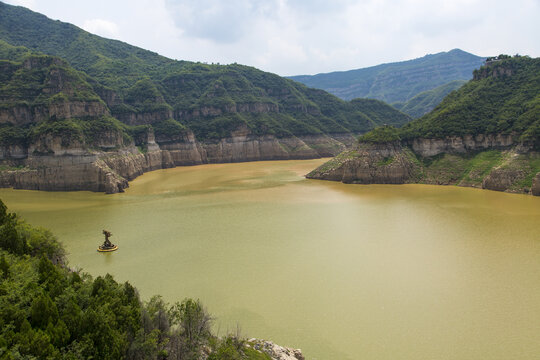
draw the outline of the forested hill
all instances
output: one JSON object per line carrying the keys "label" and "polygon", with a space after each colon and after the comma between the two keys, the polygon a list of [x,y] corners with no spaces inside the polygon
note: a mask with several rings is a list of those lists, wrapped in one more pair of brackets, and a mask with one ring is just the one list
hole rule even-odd
{"label": "forested hill", "polygon": [[428,113],[432,110],[451,92],[458,89],[468,81],[464,80],[455,80],[448,83],[427,91],[422,92],[418,94],[411,99],[404,103],[394,103],[391,105],[414,118],[418,118]]}
{"label": "forested hill", "polygon": [[472,78],[472,71],[480,67],[485,59],[458,49],[425,56],[421,58],[401,62],[389,63],[371,67],[353,70],[310,75],[291,76],[291,79],[304,83],[308,86],[323,89],[343,99],[347,100],[359,97],[372,98],[382,100],[388,103],[405,102],[424,91],[432,89],[455,80],[468,80]]}
{"label": "forested hill", "polygon": [[526,56],[499,56],[497,60],[493,61],[474,72],[474,78],[459,89],[451,93],[433,111],[418,119],[411,122],[399,130],[401,138],[443,138],[449,136],[455,136],[485,134],[514,134],[520,137],[522,141],[532,141],[539,145],[540,141],[540,58],[530,58]]}
{"label": "forested hill", "polygon": [[457,90],[452,92],[431,112],[399,128],[388,126],[379,127],[361,136],[356,149],[345,151],[306,176],[310,178],[367,184],[386,184],[419,183],[470,186],[499,191],[526,193],[540,197],[540,58],[499,55],[474,72],[474,78]]}
{"label": "forested hill", "polygon": [[[260,135],[272,134],[281,137],[300,135],[364,132],[383,123],[399,126],[411,120],[408,116],[381,102],[347,102],[320,90],[310,89],[299,83],[251,67],[235,64],[225,66],[172,60],[146,50],[119,41],[105,39],[87,32],[73,25],[55,21],[22,7],[7,5],[0,2],[0,40],[6,41],[1,46],[5,48],[23,46],[30,51],[61,58],[70,66],[83,73],[86,82],[105,104],[110,115],[128,125],[145,125],[162,124],[166,121],[176,129],[185,128],[192,129],[199,140],[217,139],[230,136],[231,131],[246,126],[253,134]],[[21,54],[25,50],[19,48],[18,52],[2,50],[2,59],[8,61],[22,61]],[[7,99],[1,105],[9,108],[11,100]],[[18,90],[11,88],[12,93]]]}

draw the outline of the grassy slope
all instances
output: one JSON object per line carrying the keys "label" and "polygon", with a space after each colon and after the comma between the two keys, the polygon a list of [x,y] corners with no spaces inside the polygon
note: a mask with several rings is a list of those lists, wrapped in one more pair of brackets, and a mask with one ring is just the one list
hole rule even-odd
{"label": "grassy slope", "polygon": [[417,178],[413,180],[415,183],[438,184],[453,184],[463,186],[481,187],[484,179],[495,170],[516,170],[518,175],[514,178],[509,190],[519,192],[527,192],[532,185],[532,179],[540,170],[540,157],[538,153],[520,154],[516,154],[510,151],[490,150],[466,154],[441,154],[437,156],[426,158],[417,157],[413,160],[417,162],[420,166],[420,171]]}
{"label": "grassy slope", "polygon": [[327,90],[344,99],[350,99],[358,97],[365,97],[379,99],[390,103],[397,102],[405,102],[421,92],[429,90],[457,79],[467,80],[471,78],[472,71],[481,66],[484,59],[457,49],[451,51],[430,55],[413,60],[384,64],[372,67],[354,70],[321,74],[311,76],[305,75],[290,77],[295,80],[310,86]]}

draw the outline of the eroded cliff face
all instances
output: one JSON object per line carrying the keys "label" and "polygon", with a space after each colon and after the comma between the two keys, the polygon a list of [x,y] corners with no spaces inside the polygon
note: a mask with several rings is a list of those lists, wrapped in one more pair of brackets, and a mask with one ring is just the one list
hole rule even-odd
{"label": "eroded cliff face", "polygon": [[334,159],[323,165],[307,175],[308,178],[338,181],[346,183],[369,184],[377,183],[380,184],[402,184],[408,182],[411,178],[415,177],[419,170],[419,166],[412,160],[413,156],[408,149],[404,148],[400,143],[390,143],[385,145],[373,144],[361,144],[355,149],[344,152]]}
{"label": "eroded cliff face", "polygon": [[37,139],[27,148],[15,147],[4,147],[0,153],[3,164],[14,167],[10,170],[0,171],[0,186],[21,189],[56,191],[84,190],[111,193],[123,192],[128,186],[128,182],[146,172],[170,167],[202,164],[266,160],[305,159],[333,156],[344,150],[354,137],[348,134],[331,137],[326,135],[314,136],[279,138],[270,135],[258,136],[251,134],[247,128],[241,128],[230,137],[214,142],[198,142],[192,132],[188,131],[177,137],[164,139],[156,138],[152,132],[148,133],[141,150],[133,144],[124,144],[120,133],[112,132],[103,133],[91,144],[86,144],[77,139],[68,140],[48,134]]}
{"label": "eroded cliff face", "polygon": [[407,144],[399,143],[372,144],[360,143],[355,149],[344,152],[307,175],[308,178],[363,184],[393,184],[416,183],[468,186],[492,190],[540,195],[540,170],[538,166],[540,154],[528,145],[514,142],[512,137],[508,135],[490,136],[438,139],[417,139]]}
{"label": "eroded cliff face", "polygon": [[39,105],[32,106],[28,105],[13,106],[8,108],[0,109],[0,124],[8,124],[22,126],[43,121],[52,117],[59,119],[81,118],[96,117],[110,115],[106,105],[99,101],[84,102],[78,101],[62,101],[45,106]]}
{"label": "eroded cliff face", "polygon": [[449,137],[442,139],[434,139],[416,138],[410,142],[410,146],[415,153],[424,157],[429,157],[444,153],[464,153],[489,149],[502,149],[507,148],[515,144],[514,136],[501,134],[495,135],[483,135],[481,134],[476,136],[468,135],[462,137],[458,136]]}

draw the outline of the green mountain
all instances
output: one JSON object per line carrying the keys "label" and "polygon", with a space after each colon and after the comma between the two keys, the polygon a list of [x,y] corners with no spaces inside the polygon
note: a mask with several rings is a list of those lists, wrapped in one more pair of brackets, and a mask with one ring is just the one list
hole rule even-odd
{"label": "green mountain", "polygon": [[[0,3],[0,39],[13,46],[23,46],[34,52],[61,58],[77,71],[82,72],[93,93],[98,94],[105,104],[110,115],[128,125],[157,125],[158,131],[172,128],[177,130],[187,128],[193,131],[199,140],[215,140],[229,136],[235,129],[247,127],[251,133],[258,135],[272,134],[281,137],[296,135],[306,135],[365,132],[376,125],[384,123],[399,125],[406,123],[411,118],[380,103],[370,103],[366,109],[359,103],[348,103],[322,91],[310,89],[299,83],[246,66],[235,64],[224,66],[171,60],[149,51],[118,41],[105,39],[82,30],[73,25],[51,20],[44,16],[24,8]],[[20,62],[24,50],[1,50],[3,60]],[[4,96],[3,107],[14,105],[13,97]],[[35,101],[20,95],[19,101]],[[17,92],[13,86],[9,91]],[[385,120],[381,121],[383,112]]]}
{"label": "green mountain", "polygon": [[391,63],[360,69],[311,75],[292,76],[291,79],[301,82],[308,86],[323,89],[343,99],[347,100],[359,97],[372,98],[382,100],[388,103],[405,102],[422,92],[430,90],[455,80],[471,80],[472,71],[480,67],[485,59],[463,51],[459,49],[449,51],[426,56],[417,59],[400,62]]}
{"label": "green mountain", "polygon": [[403,139],[409,139],[421,137],[428,138],[443,138],[449,136],[456,136],[486,134],[511,134],[515,136],[519,136],[522,141],[534,141],[537,145],[540,141],[540,58],[498,56],[499,60],[492,61],[474,72],[474,78],[459,89],[451,93],[431,112],[420,118],[411,122],[398,131]]}
{"label": "green mountain", "polygon": [[428,113],[432,110],[451,92],[458,89],[468,81],[465,80],[456,80],[451,82],[430,90],[425,91],[418,94],[405,103],[394,103],[391,105],[414,118],[418,118]]}
{"label": "green mountain", "polygon": [[473,79],[447,96],[433,111],[399,128],[387,126],[377,128],[361,136],[357,148],[342,153],[307,176],[311,178],[341,181],[351,183],[390,183],[394,184],[407,183],[452,184],[502,191],[527,193],[540,196],[540,58],[500,56],[488,60],[486,65],[474,71]]}

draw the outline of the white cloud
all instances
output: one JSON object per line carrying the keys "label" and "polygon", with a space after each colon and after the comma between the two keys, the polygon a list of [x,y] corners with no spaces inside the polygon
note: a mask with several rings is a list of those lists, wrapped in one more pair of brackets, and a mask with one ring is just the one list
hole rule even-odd
{"label": "white cloud", "polygon": [[106,37],[112,37],[175,58],[195,61],[229,63],[238,62],[283,75],[304,74],[359,68],[388,62],[404,60],[455,48],[486,56],[502,53],[540,55],[540,24],[537,20],[540,14],[540,2],[536,0],[492,0],[488,2],[480,0],[292,0],[120,0],[112,2],[108,0],[95,0],[91,2],[52,0],[12,0],[11,3],[22,3],[53,18],[70,22]]}
{"label": "white cloud", "polygon": [[119,35],[119,29],[117,24],[111,21],[106,20],[102,19],[92,19],[84,21],[82,28],[89,32],[108,38],[118,39]]}
{"label": "white cloud", "polygon": [[5,0],[6,3],[14,5],[26,7],[31,9],[35,9],[36,7],[36,1],[34,0]]}

